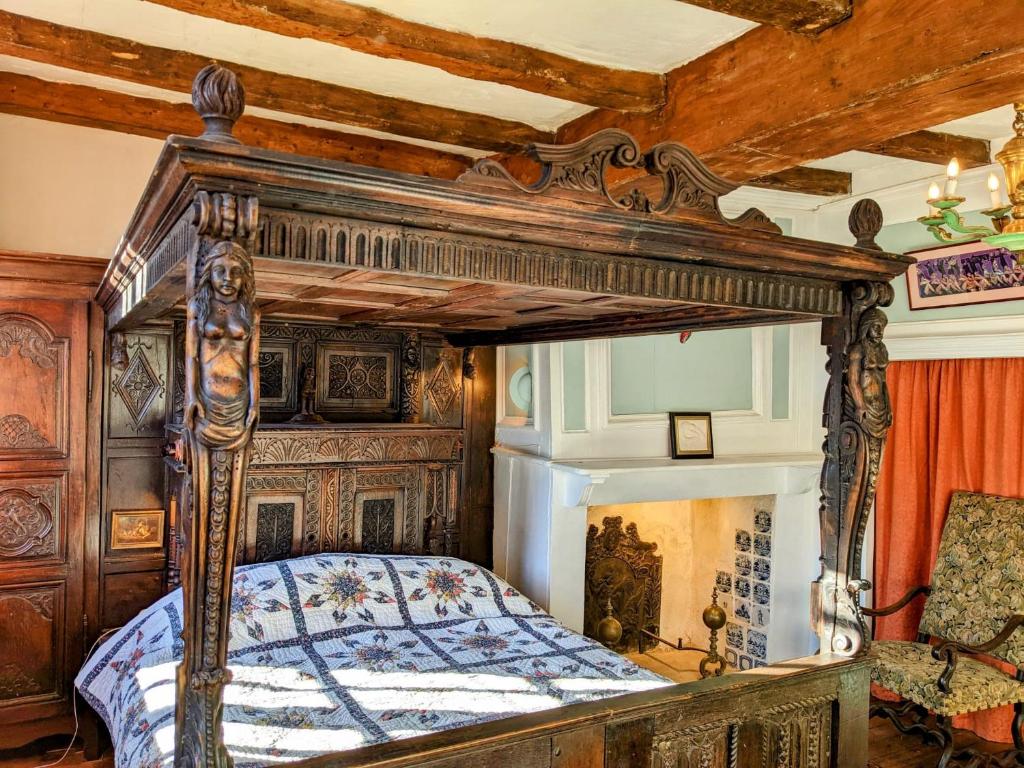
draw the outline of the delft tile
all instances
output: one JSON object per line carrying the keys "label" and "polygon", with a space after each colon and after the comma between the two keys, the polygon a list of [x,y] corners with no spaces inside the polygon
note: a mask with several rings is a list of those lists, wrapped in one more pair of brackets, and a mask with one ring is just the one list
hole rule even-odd
{"label": "delft tile", "polygon": [[744,552],[750,552],[752,537],[749,531],[741,529],[737,529],[735,533],[735,547],[737,551]]}
{"label": "delft tile", "polygon": [[753,565],[753,572],[755,579],[762,581],[766,581],[770,580],[771,572],[771,567],[770,560],[766,558],[755,558]]}
{"label": "delft tile", "polygon": [[767,534],[755,534],[753,538],[753,549],[756,555],[763,557],[770,557],[772,549],[771,542],[771,535]]}
{"label": "delft tile", "polygon": [[754,584],[753,591],[753,600],[756,604],[764,606],[770,605],[770,588],[768,584],[763,582],[758,582]]}
{"label": "delft tile", "polygon": [[752,668],[752,661],[751,657],[742,654],[739,658],[739,670],[748,670]]}
{"label": "delft tile", "polygon": [[751,629],[747,634],[746,647],[747,652],[754,658],[762,659],[766,659],[767,651],[767,638],[765,634]]}
{"label": "delft tile", "polygon": [[751,608],[749,602],[745,600],[735,600],[735,608],[734,615],[737,620],[741,620],[749,623],[751,620]]}
{"label": "delft tile", "polygon": [[767,662],[762,660],[755,660],[754,663],[754,667],[757,668],[767,667]]}
{"label": "delft tile", "polygon": [[716,578],[716,587],[720,593],[725,594],[732,592],[732,576],[729,572],[723,571],[717,571]]}
{"label": "delft tile", "polygon": [[770,622],[770,610],[767,606],[755,605],[751,611],[752,615],[750,621],[751,624],[756,627],[763,628],[768,626]]}
{"label": "delft tile", "polygon": [[727,664],[735,668],[738,662],[738,655],[736,651],[728,648],[725,651],[725,656]]}
{"label": "delft tile", "polygon": [[718,605],[729,615],[733,613],[734,602],[731,594],[726,595],[719,595],[718,600]]}
{"label": "delft tile", "polygon": [[736,578],[734,581],[734,588],[736,599],[749,599],[751,592],[751,584],[749,580],[745,578]]}
{"label": "delft tile", "polygon": [[742,650],[744,646],[744,630],[740,625],[730,622],[726,626],[726,645],[737,650]]}
{"label": "delft tile", "polygon": [[767,510],[757,510],[754,519],[754,530],[760,533],[770,533],[772,528],[772,513]]}
{"label": "delft tile", "polygon": [[745,577],[750,575],[752,566],[751,559],[748,555],[742,554],[736,554],[734,561],[734,570],[736,575]]}

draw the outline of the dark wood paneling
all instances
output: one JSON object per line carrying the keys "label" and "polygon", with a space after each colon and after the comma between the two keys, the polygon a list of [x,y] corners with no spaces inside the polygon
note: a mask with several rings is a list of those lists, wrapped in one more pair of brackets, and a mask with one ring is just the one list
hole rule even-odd
{"label": "dark wood paneling", "polygon": [[465,427],[464,461],[460,486],[460,510],[459,521],[462,556],[469,560],[490,567],[492,560],[493,534],[493,499],[494,493],[492,448],[495,440],[497,378],[496,373],[496,348],[483,347],[465,351],[464,382],[465,382],[463,419]]}
{"label": "dark wood paneling", "polygon": [[[38,736],[71,731],[71,680],[81,661],[85,612],[83,583],[86,506],[86,453],[90,428],[89,413],[88,304],[82,301],[0,299],[0,748],[18,745]],[[19,276],[8,284],[0,274],[0,287],[7,296],[19,293],[38,264],[30,258],[21,268],[0,269]],[[61,287],[51,283],[51,296],[60,297]]]}
{"label": "dark wood paneling", "polygon": [[162,569],[149,571],[124,573],[109,573],[104,576],[103,589],[105,597],[102,621],[103,630],[120,627],[127,623],[141,611],[156,601],[163,593],[164,575]]}

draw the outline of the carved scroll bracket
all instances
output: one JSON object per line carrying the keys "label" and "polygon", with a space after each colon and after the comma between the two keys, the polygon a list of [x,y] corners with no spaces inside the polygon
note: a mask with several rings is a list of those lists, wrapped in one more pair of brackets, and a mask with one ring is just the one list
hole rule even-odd
{"label": "carved scroll bracket", "polygon": [[887,320],[882,308],[894,300],[891,284],[858,282],[844,285],[844,311],[841,317],[828,319],[823,325],[823,344],[827,345],[829,382],[826,396],[823,422],[828,432],[824,445],[825,460],[822,471],[820,517],[822,541],[822,574],[814,586],[815,626],[822,640],[822,650],[852,655],[865,647],[868,641],[858,604],[864,534],[874,500],[881,455],[893,415],[885,377],[889,359],[882,340]]}
{"label": "carved scroll bracket", "polygon": [[[742,227],[781,233],[780,229],[758,209],[751,209],[735,219],[727,219],[720,211],[718,198],[735,190],[738,185],[715,174],[688,148],[676,142],[660,142],[644,154],[632,135],[617,129],[604,129],[579,142],[563,145],[531,144],[526,154],[542,165],[540,177],[532,184],[524,185],[495,160],[481,159],[460,180],[471,183],[475,176],[495,179],[507,186],[529,194],[545,194],[554,187],[573,191],[623,210],[641,213],[667,215],[682,212],[699,218],[733,224]],[[625,193],[617,193],[610,188],[606,172],[611,168],[640,170],[661,182],[661,195],[653,200],[641,186],[630,186]]]}

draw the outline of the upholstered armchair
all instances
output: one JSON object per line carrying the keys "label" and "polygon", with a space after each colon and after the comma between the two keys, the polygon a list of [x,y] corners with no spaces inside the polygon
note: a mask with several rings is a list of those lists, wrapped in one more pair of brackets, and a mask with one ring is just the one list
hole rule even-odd
{"label": "upholstered armchair", "polygon": [[[867,617],[889,616],[903,609],[921,595],[926,596],[917,642],[897,641],[874,641],[869,648],[875,660],[873,682],[901,697],[900,703],[873,700],[870,715],[887,717],[904,733],[918,733],[944,748],[937,766],[1024,764],[1024,742],[1020,731],[1024,721],[1024,631],[1017,631],[1024,622],[1024,500],[961,491],[953,494],[930,586],[917,586],[890,607],[862,610]],[[956,749],[951,724],[953,716],[1007,705],[1014,704],[1013,748],[1000,756],[999,762],[988,762],[971,749]],[[1016,674],[1011,676],[975,657],[987,656],[1016,666]],[[871,588],[867,581],[851,584],[851,592]]]}

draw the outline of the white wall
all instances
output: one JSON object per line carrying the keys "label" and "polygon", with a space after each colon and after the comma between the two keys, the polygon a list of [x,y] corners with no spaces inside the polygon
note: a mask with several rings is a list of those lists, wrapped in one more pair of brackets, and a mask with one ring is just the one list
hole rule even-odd
{"label": "white wall", "polygon": [[110,258],[113,253],[149,177],[163,142],[153,139],[9,115],[0,115],[0,249]]}

